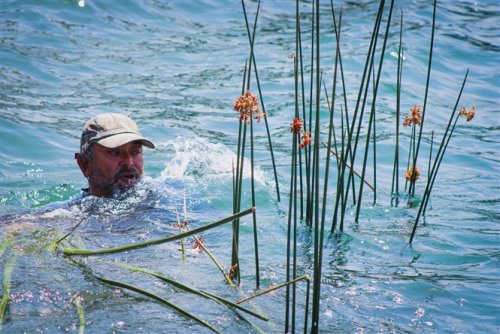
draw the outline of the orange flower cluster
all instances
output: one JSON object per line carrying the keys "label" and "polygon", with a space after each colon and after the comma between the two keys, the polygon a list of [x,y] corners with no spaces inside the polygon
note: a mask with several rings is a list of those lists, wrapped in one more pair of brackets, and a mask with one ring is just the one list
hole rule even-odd
{"label": "orange flower cluster", "polygon": [[303,135],[301,137],[302,141],[299,145],[300,148],[303,148],[311,144],[311,135],[309,131],[304,131]]}
{"label": "orange flower cluster", "polygon": [[408,181],[414,181],[420,178],[420,171],[418,167],[410,166],[410,167],[406,172],[405,179]]}
{"label": "orange flower cluster", "polygon": [[462,116],[466,117],[466,121],[468,122],[472,120],[474,118],[475,114],[476,111],[475,106],[471,106],[471,107],[468,112],[466,107],[462,107],[459,113],[460,116]]}
{"label": "orange flower cluster", "polygon": [[409,114],[404,116],[404,120],[402,124],[404,127],[410,126],[413,124],[421,126],[422,122],[422,111],[420,106],[418,105],[413,106],[415,107],[410,108],[410,112]]}
{"label": "orange flower cluster", "polygon": [[294,119],[290,128],[290,130],[291,132],[300,133],[302,128],[302,124],[303,120],[299,118],[294,118]]}
{"label": "orange flower cluster", "polygon": [[253,114],[255,120],[256,119],[258,122],[265,117],[265,113],[261,111],[258,106],[259,102],[257,98],[251,91],[247,91],[246,94],[241,96],[235,100],[234,105],[234,110],[240,113],[239,120],[244,120],[246,124],[250,123],[250,118]]}

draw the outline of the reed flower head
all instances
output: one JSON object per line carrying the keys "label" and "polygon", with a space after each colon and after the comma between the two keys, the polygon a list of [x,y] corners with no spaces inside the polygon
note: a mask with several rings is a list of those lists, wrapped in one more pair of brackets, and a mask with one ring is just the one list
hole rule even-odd
{"label": "reed flower head", "polygon": [[311,133],[308,131],[304,131],[302,136],[301,137],[302,141],[299,145],[300,148],[303,148],[310,145],[311,143]]}
{"label": "reed flower head", "polygon": [[459,116],[463,116],[466,117],[466,121],[468,122],[472,120],[474,118],[475,114],[476,111],[475,106],[471,106],[471,107],[468,112],[466,107],[462,107],[459,113]]}
{"label": "reed flower head", "polygon": [[258,106],[259,102],[257,98],[251,91],[247,91],[244,95],[242,95],[235,100],[234,105],[234,110],[240,113],[240,117],[239,115],[239,120],[243,120],[249,124],[251,115],[256,115],[253,117],[259,121],[261,118],[266,117],[264,113],[260,111]]}
{"label": "reed flower head", "polygon": [[296,133],[300,133],[302,128],[302,124],[303,120],[299,118],[294,118],[294,119],[290,128],[290,131]]}
{"label": "reed flower head", "polygon": [[406,172],[405,179],[408,181],[416,181],[420,176],[420,171],[418,167],[410,166],[408,170]]}
{"label": "reed flower head", "polygon": [[420,105],[416,105],[411,108],[410,109],[410,113],[404,116],[404,120],[402,125],[406,127],[406,126],[417,125],[421,126],[422,122],[422,111]]}

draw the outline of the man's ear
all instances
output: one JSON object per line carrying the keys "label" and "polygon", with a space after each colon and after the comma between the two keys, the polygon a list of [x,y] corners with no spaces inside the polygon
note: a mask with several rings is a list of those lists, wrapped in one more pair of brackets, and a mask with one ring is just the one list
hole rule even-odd
{"label": "man's ear", "polygon": [[89,177],[90,175],[90,160],[80,153],[77,153],[76,156],[77,163],[80,169],[85,177]]}

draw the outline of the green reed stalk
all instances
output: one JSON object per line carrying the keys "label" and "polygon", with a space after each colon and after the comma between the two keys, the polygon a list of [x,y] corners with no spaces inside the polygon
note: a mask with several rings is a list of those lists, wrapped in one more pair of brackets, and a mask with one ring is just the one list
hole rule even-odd
{"label": "green reed stalk", "polygon": [[[315,30],[315,20],[316,12],[315,8],[314,1],[311,1],[312,10],[311,21],[311,47],[310,80],[309,103],[309,130],[312,136],[313,132],[312,119],[313,99],[314,77],[314,52]],[[313,204],[313,197],[314,193],[313,184],[313,170],[312,166],[313,162],[312,157],[312,147],[307,148],[308,160],[307,158],[308,164],[305,168],[309,170],[308,174],[306,169],[307,179],[307,184],[309,191],[309,196],[307,200],[306,223],[309,227],[312,226]]]}
{"label": "green reed stalk", "polygon": [[136,286],[125,283],[104,278],[92,273],[92,276],[99,281],[106,284],[128,290],[133,291],[141,295],[146,296],[172,308],[181,314],[205,327],[217,333],[222,333],[211,324],[206,321],[201,319],[189,312],[180,307],[157,295],[149,291],[140,288]]}
{"label": "green reed stalk", "polygon": [[[355,221],[358,221],[362,200],[363,189],[366,169],[366,165],[368,156],[369,145],[370,139],[370,134],[375,115],[375,106],[381,73],[388,36],[392,15],[394,0],[392,0],[391,3],[388,16],[386,30],[383,42],[377,76],[373,94],[374,94],[372,101],[372,106],[369,120],[367,137],[366,142],[365,149],[365,153],[363,161],[363,166],[361,176],[361,180],[360,187],[358,195],[358,200],[356,212],[355,217]],[[374,54],[373,54],[372,58],[374,58],[375,52],[375,47],[373,50]]]}
{"label": "green reed stalk", "polygon": [[316,30],[316,74],[316,106],[314,144],[314,153],[315,157],[313,165],[314,175],[313,181],[314,183],[314,245],[314,278],[312,307],[312,322],[311,333],[315,334],[318,333],[319,327],[319,306],[320,302],[321,272],[320,244],[320,238],[321,238],[319,226],[319,203],[319,161],[320,125],[320,99],[321,87],[320,64],[320,31],[319,27],[320,21],[320,11],[319,0],[316,0],[316,18],[315,16],[316,24],[315,26]]}
{"label": "green reed stalk", "polygon": [[[377,165],[376,150],[376,108],[374,105],[373,114],[373,166],[373,179],[374,189],[373,194],[374,196],[373,201],[373,205],[376,205],[377,195],[377,176],[376,169]],[[375,81],[375,71],[373,68],[373,80]],[[375,99],[376,93],[375,88],[373,93]],[[375,82],[374,83],[374,88],[375,86]]]}
{"label": "green reed stalk", "polygon": [[[346,123],[346,128],[348,132],[350,131],[348,111],[347,95],[343,67],[341,52],[339,45],[339,60],[341,77],[342,81],[344,100],[345,111]],[[342,23],[342,4],[341,6],[339,16],[339,22],[337,30],[335,16],[333,8],[333,1],[331,0],[332,12],[333,19],[335,32],[340,44],[341,31]],[[351,181],[353,201],[355,204],[356,200],[355,187],[355,182],[353,177]],[[352,156],[351,146],[349,146],[348,154]],[[343,230],[343,220],[340,228]],[[343,183],[342,186],[343,188]]]}
{"label": "green reed stalk", "polygon": [[[320,224],[319,237],[316,241],[319,242],[317,254],[317,259],[314,272],[314,285],[313,306],[313,330],[317,331],[318,329],[314,324],[318,324],[319,314],[320,284],[322,269],[323,248],[324,236],[324,231],[327,202],[328,185],[330,165],[330,158],[332,139],[334,135],[334,129],[333,120],[335,105],[336,95],[337,75],[339,59],[339,52],[340,46],[338,37],[336,39],[336,50],[333,80],[332,95],[332,101],[330,110],[327,151],[324,180],[321,220]],[[317,148],[319,152],[319,138],[315,138],[318,141]],[[319,104],[317,104],[318,111],[317,118],[319,118]],[[318,46],[317,55],[319,60],[319,44]],[[317,201],[315,205],[320,205]],[[317,298],[317,302],[315,304],[315,298]],[[317,96],[317,97],[319,101],[319,96]]]}
{"label": "green reed stalk", "polygon": [[[71,228],[69,232],[68,232],[62,237],[53,243],[52,247],[51,247],[53,251],[56,250],[60,243],[72,234],[81,224],[85,219],[83,217],[75,226]],[[1,253],[0,255],[1,257]]]}
{"label": "green reed stalk", "polygon": [[[250,177],[251,185],[251,197],[252,207],[256,207],[255,200],[255,191],[254,168],[254,146],[253,123],[253,115],[250,115],[250,145],[251,173]],[[255,210],[252,214],[252,218],[254,230],[253,232],[254,238],[255,266],[256,273],[255,277],[256,281],[256,288],[259,289],[260,285],[259,260],[258,246],[257,225],[256,213]],[[250,90],[251,66],[255,62],[254,53],[254,45],[256,29],[260,7],[260,1],[258,5],[253,28],[253,34],[250,40],[250,64],[249,68],[247,86],[247,90]],[[244,5],[244,1],[242,0],[242,5],[244,10],[247,29],[249,34],[249,29],[248,22]],[[237,268],[240,268],[239,264]]]}
{"label": "green reed stalk", "polygon": [[434,141],[434,131],[432,131],[431,134],[430,153],[429,151],[428,171],[428,177],[427,182],[429,182],[431,178],[431,165],[433,149]]}
{"label": "green reed stalk", "polygon": [[[340,158],[336,152],[339,150],[331,151],[337,158],[338,162],[337,189],[337,193],[334,212],[332,222],[331,233],[336,229],[339,205],[339,197],[341,202],[343,202],[344,194],[344,185],[342,172],[343,164],[346,160],[341,157],[344,157],[345,139],[342,104],[341,106],[341,130],[342,135],[341,144],[342,148]],[[338,28],[337,27],[335,12],[333,2],[333,0],[330,0],[331,9],[335,34],[337,40],[338,56],[338,60],[340,67],[340,72],[342,83],[344,101],[347,130],[349,133],[348,107],[345,81],[340,44],[342,21],[342,5],[340,10]],[[354,179],[352,179],[353,195],[355,201],[354,183]],[[341,230],[343,230],[343,224],[341,224]]]}
{"label": "green reed stalk", "polygon": [[[410,138],[408,151],[407,170],[410,168],[410,163],[412,160],[412,154],[414,151],[413,149],[415,141],[415,125],[413,125],[412,128]],[[408,180],[406,180],[405,183],[405,191],[409,190],[408,189]]]}
{"label": "green reed stalk", "polygon": [[401,95],[401,83],[403,64],[402,34],[403,30],[403,12],[401,9],[400,30],[399,41],[398,56],[397,73],[396,96],[396,128],[395,132],[396,140],[394,156],[394,163],[392,183],[392,189],[391,187],[392,196],[396,196],[396,207],[399,203],[399,135],[400,117]]}
{"label": "green reed stalk", "polygon": [[9,301],[9,299],[11,284],[12,273],[16,262],[16,256],[12,252],[13,238],[7,239],[7,246],[3,249],[9,249],[11,253],[5,261],[5,266],[3,272],[3,291],[2,298],[0,302],[0,332],[4,320],[6,311]]}
{"label": "green reed stalk", "polygon": [[[252,207],[256,207],[255,192],[254,169],[254,146],[253,123],[253,117],[250,117],[250,142],[251,150],[250,148],[251,160],[251,195]],[[255,259],[256,281],[256,289],[260,288],[259,260],[257,226],[256,212],[254,210],[252,213],[253,226],[254,244]]]}
{"label": "green reed stalk", "polygon": [[[344,183],[340,181],[342,165],[343,161],[342,161],[341,157],[344,156],[345,141],[344,118],[343,106],[341,104],[341,119],[340,117],[341,125],[341,147],[340,158],[336,152],[335,155],[340,164],[339,163],[340,168],[338,169],[337,176],[337,194],[340,193],[340,199],[343,200]],[[332,219],[332,224],[331,228],[330,233],[334,233],[336,228],[337,220],[337,210],[339,206],[335,205],[334,213]]]}
{"label": "green reed stalk", "polygon": [[11,233],[3,242],[0,242],[0,258],[1,258],[5,251],[10,249],[12,246],[13,241],[15,233]]}
{"label": "green reed stalk", "polygon": [[[294,210],[293,213],[293,250],[292,277],[294,280],[297,276],[297,199],[297,179],[299,176],[300,182],[300,205],[301,209],[300,217],[303,218],[303,185],[302,180],[303,176],[302,171],[302,152],[299,150],[300,134],[294,131],[292,137],[294,141],[293,146],[292,144],[295,160],[292,167],[294,171],[293,184],[294,192],[289,195],[293,197]],[[299,8],[299,2],[296,0],[296,47],[295,56],[293,57],[294,65],[294,95],[295,99],[294,104],[295,113],[294,117],[300,120],[299,111],[299,94],[298,90],[299,84],[298,71],[298,58],[300,43],[300,23],[299,19],[300,15]],[[296,286],[293,284],[292,289],[291,332],[295,334],[296,316]],[[297,155],[298,157],[298,161],[299,175],[297,175]],[[306,122],[303,118],[302,123]]]}
{"label": "green reed stalk", "polygon": [[[298,214],[297,213],[297,197],[295,194],[294,199],[294,213],[293,236],[293,270],[292,277],[294,280],[297,276],[297,223],[298,225],[297,218]],[[295,331],[296,315],[296,287],[294,284],[292,287],[292,333],[296,332]],[[300,138],[299,134],[296,134],[296,141],[295,145],[297,150],[299,143]],[[294,181],[294,188],[297,189],[297,176],[295,176]],[[299,160],[299,167],[300,165],[300,152],[298,152]],[[295,174],[297,173],[295,170]],[[297,167],[294,168],[297,169]]]}
{"label": "green reed stalk", "polygon": [[[239,157],[240,161],[239,166],[239,172],[238,174],[239,178],[237,181],[238,185],[238,189],[236,203],[236,212],[240,211],[241,207],[242,194],[243,176],[244,165],[245,155],[246,139],[247,135],[247,123],[243,120],[240,121],[243,122],[243,132],[242,137],[241,152],[239,152]],[[236,268],[235,273],[235,277],[239,283],[240,278],[239,251],[239,220],[236,220],[233,224],[233,229],[236,231],[232,234],[234,235],[233,242],[233,247],[232,262],[231,267]]]}
{"label": "green reed stalk", "polygon": [[[310,167],[309,163],[308,156],[309,147],[306,146],[302,151],[299,151],[300,184],[301,190],[300,208],[301,216],[300,214],[301,221],[304,217],[303,212],[304,210],[303,205],[304,199],[304,195],[302,194],[302,190],[305,184],[306,192],[305,197],[307,202],[309,198],[310,189],[309,191],[309,185],[308,181],[310,173]],[[306,111],[304,75],[304,70],[302,48],[302,42],[300,20],[300,14],[298,8],[298,1],[296,1],[297,13],[296,17],[297,23],[296,23],[298,34],[298,55],[300,62],[301,93],[302,103],[302,112],[303,126],[304,132],[307,132],[309,128],[309,124],[306,118]],[[304,157],[306,180],[307,181],[303,182],[302,155],[303,152]]]}
{"label": "green reed stalk", "polygon": [[[432,188],[439,168],[447,147],[450,140],[459,117],[457,113],[458,106],[469,72],[469,68],[466,73],[458,96],[453,111],[450,116],[449,122],[443,137],[435,159],[433,165],[431,172],[431,176],[428,181],[421,202],[410,237],[409,243],[411,244],[413,240],[418,223],[421,216],[425,211]],[[452,123],[454,117],[454,123]],[[450,133],[448,136],[448,131]]]}
{"label": "green reed stalk", "polygon": [[[437,0],[434,0],[433,14],[432,25],[431,37],[429,55],[427,75],[425,93],[424,97],[424,101],[422,111],[422,116],[419,134],[418,136],[413,165],[415,169],[417,165],[417,162],[420,146],[423,128],[425,120],[426,105],[427,103],[429,85],[430,81],[431,67],[432,63],[433,49],[435,30],[436,8]],[[414,179],[410,184],[410,194],[413,195],[415,191],[415,187],[416,179]]]}
{"label": "green reed stalk", "polygon": [[308,275],[303,275],[292,280],[278,285],[274,285],[253,295],[240,300],[236,302],[236,304],[240,304],[246,302],[247,302],[253,299],[269,293],[273,291],[277,290],[290,285],[295,284],[300,281],[305,280],[306,282],[310,282]]}
{"label": "green reed stalk", "polygon": [[[236,287],[236,285],[233,281],[226,273],[219,262],[211,252],[204,244],[201,239],[200,239],[195,235],[193,235],[193,237],[198,244],[206,253],[214,263],[225,278],[229,285]],[[187,231],[191,231],[187,225],[185,227]]]}
{"label": "green reed stalk", "polygon": [[[355,157],[356,145],[353,151],[351,144],[353,137],[354,129],[356,122],[360,103],[367,72],[371,61],[371,54],[377,39],[380,22],[383,10],[384,0],[381,0],[379,7],[372,34],[369,48],[366,59],[355,108],[350,128],[348,126],[347,137],[347,149],[343,151],[341,175],[340,178],[340,182],[344,184],[345,176],[345,170],[348,154],[350,154],[351,166],[355,166],[353,164]],[[335,200],[334,223],[336,219],[339,209],[338,205],[342,203],[340,218],[340,225],[342,230],[349,191],[349,187],[346,187],[344,192],[337,192],[336,202]],[[352,178],[348,177],[348,185]],[[358,134],[355,138],[357,143]],[[332,222],[332,231],[334,226]],[[348,176],[352,175],[350,172]],[[343,195],[342,199],[339,198]]]}
{"label": "green reed stalk", "polygon": [[[274,174],[277,197],[278,203],[280,200],[280,196],[279,185],[274,154],[273,149],[267,116],[264,118],[268,140],[269,147],[270,151]],[[267,115],[266,111],[258,74],[257,65],[255,60],[255,56],[253,52],[251,52],[251,60],[254,66],[254,72],[259,93],[259,97],[263,112]],[[253,38],[250,34],[250,30],[248,22],[244,0],[241,0],[247,31],[248,36],[251,48],[253,51],[253,45],[255,38],[255,30],[256,22],[254,26]],[[260,1],[259,1],[256,15],[255,22],[257,21],[260,5]]]}
{"label": "green reed stalk", "polygon": [[81,303],[82,299],[78,293],[71,298],[71,303],[73,303],[77,309],[78,317],[79,315],[79,329],[78,333],[80,334],[84,334],[85,330],[85,312],[84,308]]}
{"label": "green reed stalk", "polygon": [[[324,83],[324,79],[322,82],[329,112],[332,119],[329,122],[329,126],[332,125],[331,131],[329,127],[328,133],[329,137],[333,139],[333,149],[323,142],[322,143],[325,147],[330,148],[331,153],[335,154],[334,153],[337,149],[337,145],[336,134],[335,129],[333,125],[333,121],[334,105],[334,98],[331,105],[330,103],[329,96],[329,95],[327,91],[325,81]],[[340,167],[340,163],[337,159],[337,169],[341,168]],[[331,159],[327,153],[328,157],[327,160]],[[334,84],[335,88],[336,84]]]}
{"label": "green reed stalk", "polygon": [[[240,117],[239,123],[237,153],[236,152],[237,159],[235,180],[233,188],[233,213],[237,213],[240,209],[241,203],[241,184],[243,168],[243,163],[244,159],[240,158],[244,152],[244,140],[242,140],[242,132],[247,133],[243,131],[244,125],[244,121]],[[239,238],[239,220],[235,220],[232,225],[233,231],[232,249],[231,264],[231,268],[238,268],[239,266],[238,250]],[[243,96],[245,93],[246,76],[249,75],[249,71],[247,69],[247,60],[245,63],[243,80],[242,85],[242,91],[241,95]],[[239,269],[234,272],[236,273],[235,277],[239,280]]]}
{"label": "green reed stalk", "polygon": [[[181,240],[181,247],[182,259],[183,263],[186,259],[185,254],[185,241],[183,237]],[[180,220],[179,214],[176,208],[176,213],[178,229],[179,233],[182,233],[182,226],[183,226]]]}
{"label": "green reed stalk", "polygon": [[247,215],[253,212],[256,209],[252,207],[238,213],[209,224],[175,235],[127,245],[113,248],[108,248],[97,250],[75,249],[63,248],[62,252],[65,255],[90,256],[115,253],[133,250],[177,240],[206,231]]}
{"label": "green reed stalk", "polygon": [[[290,186],[289,205],[288,216],[287,237],[286,272],[286,277],[287,281],[290,281],[291,273],[291,248],[292,218],[293,212],[292,208],[294,203],[293,198],[296,197],[296,171],[297,149],[297,133],[293,131],[292,155],[291,174]],[[285,333],[289,333],[290,313],[290,290],[287,285],[285,300]]]}

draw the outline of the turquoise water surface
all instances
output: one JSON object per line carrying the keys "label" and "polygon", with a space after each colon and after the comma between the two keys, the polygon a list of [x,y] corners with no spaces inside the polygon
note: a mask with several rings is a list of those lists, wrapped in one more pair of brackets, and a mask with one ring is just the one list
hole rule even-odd
{"label": "turquoise water surface", "polygon": [[[81,297],[87,333],[161,333],[205,332],[209,330],[154,300],[97,282],[88,271],[145,287],[213,324],[224,333],[257,332],[236,312],[158,281],[114,266],[118,261],[159,271],[183,282],[235,301],[255,290],[252,220],[244,217],[240,231],[242,283],[240,291],[230,288],[205,254],[190,250],[183,262],[179,243],[170,243],[131,252],[81,260],[77,262],[49,249],[51,244],[81,221],[70,241],[72,245],[96,249],[152,239],[176,233],[176,210],[182,213],[184,193],[187,199],[188,217],[193,227],[232,215],[232,165],[237,147],[238,121],[232,103],[240,95],[245,61],[249,55],[249,44],[240,0],[48,1],[0,1],[0,272],[4,281],[13,262],[8,308],[0,332],[31,333],[79,332],[79,316],[74,297]],[[395,141],[396,76],[400,17],[404,13],[402,97],[401,106],[404,113],[415,104],[423,105],[432,19],[431,1],[396,0],[377,101],[377,202],[373,205],[373,194],[366,189],[358,224],[354,220],[355,207],[348,208],[345,231],[325,238],[319,327],[321,333],[500,333],[500,191],[500,117],[500,7],[497,1],[438,1],[434,50],[422,153],[422,180],[417,183],[417,197],[425,191],[431,131],[440,142],[467,69],[471,70],[458,107],[475,105],[477,112],[472,122],[459,121],[439,171],[427,213],[411,246],[407,244],[417,211],[413,208],[391,206],[391,182]],[[295,0],[262,0],[256,33],[255,54],[273,144],[282,199],[278,203],[264,123],[255,124],[256,198],[262,288],[286,281],[287,216],[291,158],[290,124],[294,113],[294,72],[289,55],[295,51]],[[146,178],[125,200],[86,199],[72,202],[86,184],[74,158],[83,124],[95,114],[114,111],[131,116],[158,148],[145,151]],[[374,1],[333,2],[343,8],[341,45],[349,110],[353,111],[378,3]],[[284,333],[285,293],[281,290],[254,300],[252,307],[271,317],[268,323],[245,315],[265,332]],[[326,87],[332,89],[335,42],[329,1],[321,1],[321,63]],[[231,227],[224,226],[202,234],[206,244],[228,271],[231,257]],[[312,232],[303,224],[298,226],[298,273],[311,275],[313,265]],[[300,1],[302,31],[307,41],[311,28],[311,1]],[[410,131],[402,128],[400,175],[404,176]],[[298,286],[298,332],[302,331],[305,284]],[[328,225],[331,221],[335,189],[332,182],[329,192]],[[304,41],[305,72],[310,70],[310,45]],[[252,25],[258,2],[245,1]],[[14,224],[23,227],[16,235],[12,249],[8,246]],[[321,100],[323,130],[327,129],[326,100]],[[250,187],[246,187],[242,207],[250,207]],[[373,182],[373,167],[369,162],[366,177]],[[0,285],[0,296],[8,287]],[[309,73],[304,82],[309,90]]]}

